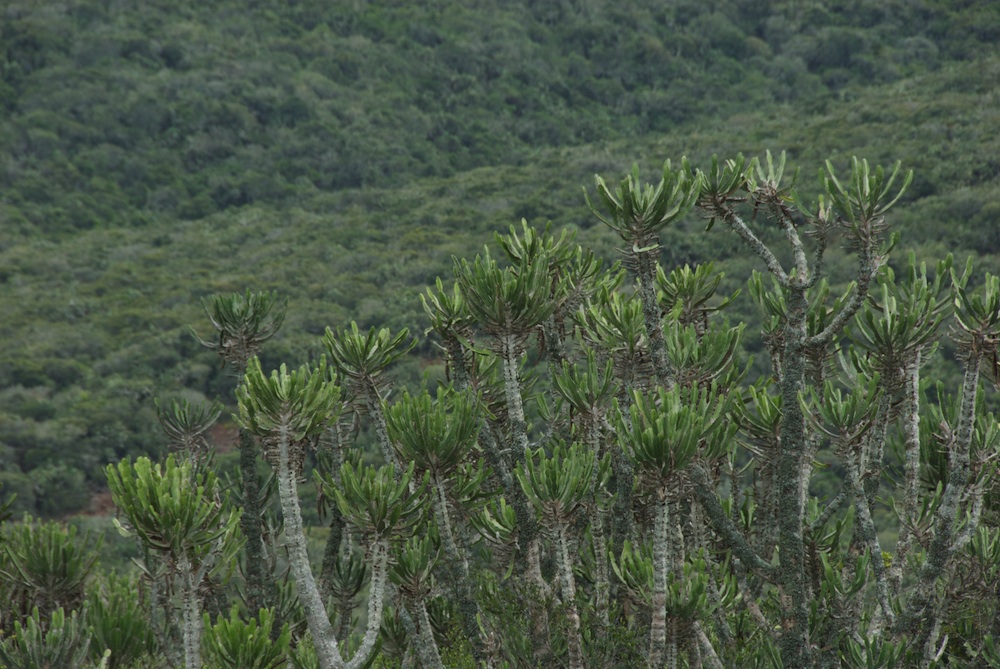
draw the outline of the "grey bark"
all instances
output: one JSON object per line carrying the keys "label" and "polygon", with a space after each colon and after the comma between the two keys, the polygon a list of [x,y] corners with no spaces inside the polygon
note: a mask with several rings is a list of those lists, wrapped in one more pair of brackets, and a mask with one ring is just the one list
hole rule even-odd
{"label": "grey bark", "polygon": [[316,650],[320,669],[343,669],[344,665],[335,634],[313,575],[308,556],[297,489],[297,478],[291,466],[289,437],[287,429],[283,429],[278,441],[278,488],[285,524],[286,543],[291,572],[295,582],[306,619]]}

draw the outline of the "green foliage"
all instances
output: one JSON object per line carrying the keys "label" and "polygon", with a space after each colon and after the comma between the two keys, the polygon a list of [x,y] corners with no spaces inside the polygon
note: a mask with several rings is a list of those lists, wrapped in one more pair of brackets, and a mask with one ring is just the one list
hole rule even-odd
{"label": "green foliage", "polygon": [[668,274],[662,267],[658,268],[656,278],[660,301],[666,311],[676,314],[677,320],[683,325],[694,325],[702,332],[706,325],[710,314],[723,310],[735,301],[741,291],[737,289],[733,294],[723,298],[717,304],[709,306],[709,302],[715,295],[725,274],[714,272],[714,263],[708,262],[694,266],[686,265],[673,269]]}
{"label": "green foliage", "polygon": [[111,652],[107,665],[111,669],[125,669],[144,656],[157,654],[157,643],[147,613],[140,601],[140,583],[136,577],[120,576],[112,573],[91,586],[86,603],[86,621],[90,629],[90,657],[95,664],[100,662],[106,649]]}
{"label": "green foliage", "polygon": [[430,320],[430,326],[427,332],[434,331],[444,338],[449,336],[466,337],[474,322],[474,318],[468,312],[458,283],[453,284],[451,292],[445,290],[442,280],[438,276],[435,281],[435,288],[428,288],[425,294],[421,294],[420,298],[425,312]]}
{"label": "green foliage", "polygon": [[205,435],[211,428],[222,413],[222,406],[217,403],[192,406],[186,398],[180,401],[171,400],[169,409],[163,408],[156,400],[157,417],[172,446],[179,449],[192,456],[202,455],[210,449]]}
{"label": "green foliage", "polygon": [[11,610],[18,616],[27,616],[31,609],[40,610],[43,616],[47,616],[57,609],[76,610],[83,604],[86,582],[97,561],[102,541],[101,537],[93,538],[88,532],[78,539],[77,529],[55,522],[37,522],[26,516],[21,523],[8,525],[3,533],[2,548],[4,555],[0,562],[0,578],[9,589],[7,594],[11,597]]}
{"label": "green foliage", "polygon": [[631,421],[626,421],[620,410],[617,417],[618,435],[626,452],[637,467],[651,475],[655,481],[665,481],[682,472],[700,455],[710,461],[725,455],[737,427],[727,419],[727,402],[714,387],[704,389],[696,388],[687,390],[675,385],[671,390],[660,389],[649,395],[635,390],[629,412]]}
{"label": "green foliage", "polygon": [[613,192],[601,176],[595,176],[597,191],[605,213],[598,210],[587,196],[588,205],[598,219],[614,231],[631,248],[632,254],[659,248],[654,238],[662,229],[685,216],[694,206],[700,194],[700,177],[692,177],[690,165],[685,157],[678,169],[673,169],[669,160],[664,163],[661,181],[655,186],[640,182],[638,165],[634,165],[631,174],[623,179]]}
{"label": "green foliage", "polygon": [[536,256],[530,264],[522,261],[520,265],[503,268],[492,258],[487,247],[482,255],[477,255],[472,264],[464,259],[454,259],[454,272],[469,312],[486,332],[497,337],[512,335],[521,337],[548,318],[554,309],[552,302],[548,299],[551,291],[547,258]]}
{"label": "green foliage", "polygon": [[947,298],[939,298],[944,282],[951,272],[952,256],[938,263],[931,279],[924,263],[918,270],[912,252],[908,261],[908,270],[905,282],[897,283],[893,270],[888,268],[880,281],[880,294],[868,301],[855,319],[856,331],[852,337],[860,346],[876,355],[882,372],[891,372],[892,365],[908,358],[915,350],[928,342],[942,322],[951,307]]}
{"label": "green foliage", "polygon": [[897,162],[892,168],[892,172],[887,179],[882,166],[876,166],[873,172],[869,166],[867,160],[859,160],[852,156],[850,180],[846,187],[837,178],[832,164],[827,160],[826,167],[827,173],[822,178],[831,203],[840,215],[852,225],[859,224],[866,224],[883,216],[887,210],[898,202],[912,181],[913,170],[906,171],[902,184],[893,196],[892,188],[901,168],[901,163]]}
{"label": "green foliage", "polygon": [[423,537],[410,537],[402,546],[397,559],[390,569],[390,577],[403,593],[413,601],[420,601],[430,594],[434,586],[434,580],[432,574],[439,557],[439,548],[435,546],[435,542],[429,534]]}
{"label": "green foliage", "polygon": [[584,416],[593,417],[602,416],[604,411],[609,408],[614,389],[613,362],[609,359],[603,369],[599,369],[593,351],[588,351],[584,370],[567,362],[563,362],[561,373],[555,375],[552,380],[554,390],[577,412]]}
{"label": "green foliage", "polygon": [[207,667],[211,669],[276,669],[286,663],[291,636],[290,628],[286,623],[276,635],[271,636],[275,621],[273,613],[267,609],[262,609],[257,617],[245,622],[241,617],[237,607],[232,607],[228,620],[220,615],[213,626],[207,613],[204,617],[205,633],[202,639],[203,649]]}
{"label": "green foliage", "polygon": [[255,357],[249,361],[243,383],[238,390],[241,424],[252,433],[269,440],[273,440],[283,436],[291,442],[298,442],[315,437],[334,419],[339,408],[340,388],[333,383],[324,359],[313,369],[307,365],[289,372],[284,364],[269,377],[264,375],[259,359]]}
{"label": "green foliage", "polygon": [[276,293],[254,292],[247,289],[246,294],[217,295],[202,304],[205,312],[218,335],[217,341],[206,341],[199,339],[204,346],[216,350],[221,357],[241,371],[246,365],[248,360],[259,353],[263,343],[272,338],[281,327],[286,313],[287,301],[278,307]]}
{"label": "green foliage", "polygon": [[429,471],[435,479],[441,479],[452,473],[466,458],[475,445],[480,429],[479,402],[472,394],[458,392],[448,393],[443,389],[439,389],[435,400],[425,391],[414,397],[405,392],[400,400],[386,409],[386,423],[393,446],[401,462],[414,462],[416,472]]}
{"label": "green foliage", "polygon": [[[541,450],[526,452],[523,466],[518,464],[515,474],[528,500],[533,504],[548,526],[554,530],[568,525],[573,516],[591,493],[595,462],[594,453],[583,445],[575,443],[568,448],[557,445],[548,458]],[[601,485],[606,482],[609,472],[610,454],[598,465],[601,471],[597,478]]]}
{"label": "green foliage", "polygon": [[[177,560],[185,558],[198,565],[208,558],[220,543],[225,545],[225,554],[231,557],[239,547],[237,536],[238,515],[236,511],[227,509],[221,498],[221,491],[215,474],[210,470],[198,470],[188,461],[178,462],[172,454],[163,464],[154,464],[147,458],[139,458],[134,464],[124,461],[107,467],[108,483],[115,503],[127,519],[128,525],[116,523],[122,533],[135,535],[145,547],[168,555]],[[229,569],[228,559],[222,558],[215,561],[216,569]]]}
{"label": "green foliage", "polygon": [[970,293],[967,288],[967,282],[971,267],[971,262],[964,276],[958,280],[953,276],[955,313],[958,329],[955,333],[955,339],[964,352],[996,351],[997,336],[1000,331],[1000,277],[987,273],[981,290]]}
{"label": "green foliage", "polygon": [[423,519],[425,498],[424,493],[428,482],[427,477],[411,493],[409,485],[413,477],[414,467],[413,462],[397,481],[393,465],[386,465],[376,469],[372,466],[355,468],[351,463],[344,463],[339,471],[342,489],[332,487],[328,478],[317,482],[324,486],[324,493],[335,498],[341,513],[363,533],[378,538],[388,538],[398,534],[405,534]]}
{"label": "green foliage", "polygon": [[650,606],[654,583],[652,547],[648,544],[633,548],[630,541],[624,540],[621,556],[619,560],[612,556],[611,563],[614,572],[618,579],[627,589],[633,600],[646,606]]}
{"label": "green foliage", "polygon": [[72,612],[68,620],[62,608],[56,609],[51,615],[51,619],[44,623],[36,607],[23,627],[20,622],[15,622],[14,635],[0,643],[0,661],[9,669],[38,669],[52,667],[63,667],[67,669],[83,669],[86,661],[89,641],[84,626],[76,611]]}
{"label": "green foliage", "polygon": [[350,330],[346,330],[338,337],[328,327],[323,338],[335,367],[339,373],[355,382],[375,383],[390,365],[404,356],[416,345],[415,341],[403,345],[410,332],[405,328],[394,335],[386,328],[378,329],[372,327],[365,336],[361,333],[356,322],[352,320]]}

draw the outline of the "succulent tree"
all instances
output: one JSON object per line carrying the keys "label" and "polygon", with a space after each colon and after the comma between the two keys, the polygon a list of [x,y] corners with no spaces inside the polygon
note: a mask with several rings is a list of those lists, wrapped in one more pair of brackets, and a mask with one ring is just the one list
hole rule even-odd
{"label": "succulent tree", "polygon": [[[570,538],[570,524],[591,493],[596,464],[594,451],[578,443],[568,448],[556,446],[550,458],[539,452],[526,454],[523,466],[519,465],[516,471],[517,478],[526,495],[540,515],[545,528],[555,536],[563,600],[568,612],[569,628],[567,632],[568,658],[570,669],[582,669],[584,661],[572,555],[573,549]],[[601,465],[604,475],[597,475],[598,485],[603,484],[610,469],[610,457],[606,456]]]}
{"label": "succulent tree", "polygon": [[404,343],[409,333],[405,328],[394,335],[387,329],[371,329],[365,335],[360,332],[356,322],[352,322],[350,328],[339,335],[327,328],[324,340],[336,370],[348,382],[352,394],[360,399],[374,423],[377,438],[386,464],[397,464],[386,429],[383,408],[383,392],[388,385],[383,374],[391,364],[402,357],[416,345],[415,341]]}
{"label": "succulent tree", "polygon": [[377,641],[387,589],[391,549],[400,538],[408,536],[425,517],[425,494],[428,482],[426,475],[418,487],[413,479],[414,467],[412,463],[402,475],[397,475],[392,464],[377,469],[370,467],[357,467],[345,462],[340,471],[341,487],[326,490],[336,499],[338,507],[351,524],[361,533],[367,546],[367,554],[372,576],[369,585],[368,626],[353,658],[343,665],[350,669],[364,666],[373,652]]}
{"label": "succulent tree", "polygon": [[907,601],[898,622],[899,630],[911,634],[928,655],[935,644],[934,615],[928,610],[934,596],[935,587],[955,553],[966,542],[958,532],[964,531],[967,535],[974,531],[983,490],[973,485],[976,477],[972,467],[975,442],[978,438],[980,448],[990,451],[997,446],[991,425],[984,427],[990,438],[983,438],[983,429],[977,430],[977,398],[980,375],[985,362],[994,360],[1000,340],[1000,277],[987,274],[980,291],[970,292],[967,285],[968,275],[953,279],[955,298],[955,323],[953,337],[964,360],[965,368],[957,424],[944,426],[948,433],[948,477],[935,514],[933,537],[927,549],[927,556],[920,570],[917,586]]}
{"label": "succulent tree", "polygon": [[[852,160],[846,176],[829,162],[820,174],[818,202],[800,199],[783,154],[759,159],[713,160],[704,172],[667,162],[658,184],[642,184],[636,170],[613,189],[599,176],[592,211],[620,237],[633,286],[617,266],[606,270],[568,234],[522,225],[495,237],[502,254],[454,261],[455,286],[440,281],[422,298],[454,387],[388,397],[385,369],[412,349],[406,332],[351,327],[324,338],[332,362],[266,374],[252,357],[238,395],[243,431],[260,439],[278,480],[288,557],[310,631],[287,658],[294,666],[359,667],[376,662],[380,638],[383,661],[433,667],[472,662],[488,666],[817,667],[945,666],[992,666],[1000,622],[995,476],[1000,438],[987,381],[1000,382],[996,360],[1000,331],[1000,279],[953,271],[950,258],[932,267],[888,264],[896,241],[887,220],[910,176]],[[724,315],[740,293],[712,264],[660,268],[660,233],[695,210],[708,220],[706,234],[735,234],[761,267],[746,278],[748,303],[759,308],[763,360],[746,355],[758,340]],[[315,448],[320,506],[334,514],[320,592],[306,554],[298,489],[308,451]],[[961,365],[964,376],[956,392],[921,380],[922,369],[941,347],[956,354],[932,363]],[[375,429],[374,454],[348,448],[363,420]],[[355,604],[367,587],[368,616],[363,633],[353,633]],[[361,409],[341,424],[339,411],[356,399]],[[231,617],[227,639],[248,634]],[[263,646],[244,662],[272,661]],[[855,261],[848,275],[836,243]],[[336,630],[327,603],[341,607]],[[951,345],[941,346],[944,326],[950,323]],[[370,457],[387,463],[379,468],[361,465]]]}
{"label": "succulent tree", "polygon": [[609,503],[608,497],[617,498],[611,522],[615,530],[611,545],[616,551],[632,532],[631,504],[633,483],[632,468],[620,449],[607,447],[606,429],[615,392],[612,360],[608,360],[603,369],[598,368],[594,351],[588,351],[585,363],[575,367],[564,361],[561,371],[551,378],[557,395],[568,404],[579,425],[579,439],[596,461],[610,464],[611,470],[603,472],[607,475],[599,478],[600,467],[592,468],[591,478],[586,483],[588,512],[595,563],[590,575],[594,583],[594,603],[600,628],[607,626],[610,594],[610,570],[605,516]]}
{"label": "succulent tree", "polygon": [[484,477],[481,462],[478,467],[471,457],[481,428],[478,399],[468,392],[447,394],[442,388],[434,401],[426,391],[413,397],[407,393],[386,412],[387,428],[399,461],[413,463],[417,475],[427,473],[434,517],[444,551],[448,575],[447,583],[458,604],[463,632],[474,644],[477,654],[481,654],[480,629],[476,622],[478,613],[473,594],[473,576],[470,572],[468,555],[470,551],[460,519],[454,517],[453,508],[467,508],[470,502],[483,494],[482,483]]}
{"label": "succulent tree", "polygon": [[172,399],[168,407],[161,406],[160,402],[156,400],[157,417],[172,447],[182,452],[195,461],[203,460],[209,455],[210,445],[205,435],[217,421],[222,412],[222,406],[216,403],[193,405],[185,399],[178,401]]}
{"label": "succulent tree", "polygon": [[[225,363],[232,365],[237,376],[243,375],[251,358],[258,355],[266,342],[275,336],[283,323],[288,303],[280,303],[275,292],[254,292],[248,289],[245,294],[216,295],[202,304],[217,337],[205,341],[195,335],[203,345],[216,351]],[[252,612],[266,606],[267,593],[271,586],[271,575],[265,573],[266,560],[263,533],[261,482],[257,470],[258,447],[250,433],[241,428],[239,435],[240,463],[243,511],[241,518],[241,528],[246,540],[245,576],[247,605]],[[186,413],[173,412],[160,415],[174,417],[163,425],[170,435],[178,426],[190,432],[192,427],[203,425],[211,415],[198,415],[189,408]]]}
{"label": "succulent tree", "polygon": [[284,521],[286,543],[292,576],[295,581],[322,669],[342,666],[336,638],[309,563],[297,487],[308,447],[334,418],[339,407],[340,388],[334,384],[324,360],[315,368],[305,366],[289,372],[284,365],[269,376],[265,376],[258,359],[250,358],[244,380],[237,392],[241,425],[250,433],[262,439],[265,457],[275,469]]}
{"label": "succulent tree", "polygon": [[700,176],[692,172],[685,158],[676,170],[669,160],[664,163],[661,180],[656,186],[641,183],[637,165],[613,191],[600,176],[594,177],[602,212],[587,197],[588,205],[597,217],[617,234],[625,244],[626,265],[634,272],[641,301],[653,363],[659,382],[668,385],[671,381],[666,359],[661,320],[661,309],[656,292],[657,258],[660,252],[658,233],[667,226],[683,218],[694,206],[700,194]]}
{"label": "succulent tree", "polygon": [[142,546],[162,557],[181,594],[182,604],[184,665],[188,669],[199,669],[202,665],[200,651],[202,627],[200,586],[208,575],[229,572],[243,540],[238,531],[239,514],[224,503],[216,476],[211,470],[195,469],[190,461],[177,462],[172,454],[162,465],[155,465],[147,458],[139,458],[134,465],[126,461],[107,467],[106,471],[113,500],[127,522],[116,522],[123,535],[136,537]]}
{"label": "succulent tree", "polygon": [[[685,471],[699,459],[710,462],[725,456],[737,427],[728,417],[728,400],[715,388],[686,388],[675,384],[669,392],[661,388],[653,395],[636,394],[630,408],[630,421],[618,416],[619,436],[643,483],[650,488],[656,506],[653,536],[653,567],[652,616],[650,632],[650,666],[659,666],[664,662],[672,669],[678,665],[678,646],[684,636],[678,631],[678,619],[667,620],[667,581],[680,581],[684,555],[679,519],[671,517],[672,497],[685,488]],[[668,635],[668,623],[673,627]]]}
{"label": "succulent tree", "polygon": [[428,534],[423,537],[411,537],[403,545],[390,571],[390,577],[400,590],[408,605],[415,610],[419,628],[414,645],[422,666],[431,669],[443,669],[439,648],[434,638],[432,625],[427,608],[427,603],[435,584],[433,573],[440,551],[435,548],[432,535]]}
{"label": "succulent tree", "polygon": [[[815,215],[802,210],[784,173],[784,153],[776,163],[768,153],[766,162],[746,161],[743,157],[723,162],[715,160],[704,178],[698,203],[710,217],[724,221],[764,263],[774,279],[780,298],[778,313],[773,315],[782,413],[780,424],[781,446],[774,463],[777,485],[777,517],[779,561],[778,578],[783,595],[783,619],[788,621],[780,638],[783,661],[790,666],[807,666],[813,661],[809,641],[809,589],[805,580],[805,546],[803,538],[806,492],[816,442],[807,429],[805,415],[797,398],[806,387],[807,361],[822,356],[862,306],[895,241],[886,237],[885,211],[900,197],[890,191],[899,170],[898,165],[887,180],[881,168],[871,170],[866,162],[854,161],[848,186],[840,183],[830,163],[822,181],[829,199],[821,202]],[[822,326],[810,332],[808,317],[810,305],[809,290],[818,285],[823,273],[822,259],[828,240],[835,230],[841,231],[858,258],[858,272],[850,294]],[[786,270],[778,258],[742,218],[736,203],[751,203],[755,217],[760,210],[783,234],[791,250],[791,268]],[[799,227],[799,217],[807,215],[817,242],[814,262],[811,266]]]}
{"label": "succulent tree", "polygon": [[[486,450],[487,461],[496,471],[505,495],[511,502],[518,517],[517,530],[518,553],[517,570],[527,587],[535,589],[540,595],[549,589],[541,577],[537,521],[523,492],[514,480],[513,470],[529,446],[520,368],[527,340],[553,314],[556,305],[550,300],[553,292],[548,260],[544,253],[537,253],[528,263],[524,258],[519,264],[502,268],[486,249],[471,262],[455,259],[454,273],[466,306],[481,331],[489,337],[489,345],[500,366],[506,434],[484,431],[484,435],[491,438]],[[534,631],[538,662],[549,661],[540,634],[545,626],[544,611],[534,610]],[[538,597],[528,599],[529,606],[537,608]]]}

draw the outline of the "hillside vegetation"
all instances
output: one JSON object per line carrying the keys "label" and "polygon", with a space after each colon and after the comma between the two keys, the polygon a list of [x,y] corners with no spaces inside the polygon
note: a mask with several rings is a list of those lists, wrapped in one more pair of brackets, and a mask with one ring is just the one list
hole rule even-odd
{"label": "hillside vegetation", "polygon": [[[152,399],[157,396],[217,397],[231,403],[234,380],[186,327],[210,334],[200,301],[210,295],[252,289],[278,291],[290,301],[283,333],[265,348],[264,369],[319,354],[318,334],[347,324],[426,328],[417,295],[439,275],[449,279],[452,257],[473,255],[492,234],[520,220],[577,227],[580,240],[613,260],[611,236],[586,209],[580,187],[590,187],[594,173],[622,175],[635,160],[652,177],[665,159],[686,155],[703,167],[714,154],[784,152],[804,168],[801,191],[815,191],[813,172],[830,156],[842,168],[854,154],[885,165],[900,160],[917,175],[894,217],[905,247],[928,259],[976,253],[995,270],[1000,256],[1000,141],[997,137],[1000,81],[1000,6],[993,2],[745,2],[513,2],[335,3],[313,2],[167,2],[11,0],[0,11],[0,374],[0,482],[18,494],[17,509],[56,516],[85,508],[109,460],[162,450]],[[665,267],[719,258],[733,285],[745,283],[753,263],[735,255],[734,238],[695,218],[663,234]],[[435,348],[423,341],[397,375],[407,385],[440,374]],[[732,308],[741,319],[754,311],[745,301]]]}

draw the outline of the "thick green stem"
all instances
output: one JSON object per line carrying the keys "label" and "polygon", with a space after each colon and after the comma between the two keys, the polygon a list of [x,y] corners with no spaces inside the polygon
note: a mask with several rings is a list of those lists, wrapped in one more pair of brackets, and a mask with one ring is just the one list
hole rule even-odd
{"label": "thick green stem", "polygon": [[649,343],[649,347],[658,383],[667,388],[673,386],[673,381],[666,350],[661,311],[656,290],[656,258],[658,250],[642,251],[635,254],[638,289],[642,305],[646,331]]}
{"label": "thick green stem", "polygon": [[194,568],[187,556],[182,554],[178,562],[183,593],[183,640],[185,669],[201,669],[200,647],[203,622],[201,617],[200,604],[198,593],[198,582],[194,573]]}
{"label": "thick green stem", "polygon": [[381,624],[388,577],[389,547],[389,540],[380,536],[373,543],[369,551],[369,561],[372,571],[369,593],[368,622],[366,632],[358,649],[351,660],[345,664],[347,669],[358,669],[366,665],[375,649]]}
{"label": "thick green stem", "polygon": [[807,304],[804,288],[797,282],[789,286],[786,295],[787,307],[784,337],[786,343],[783,375],[780,381],[782,401],[781,442],[777,460],[778,505],[778,546],[780,558],[778,581],[781,588],[782,628],[780,648],[785,667],[811,667],[808,618],[809,595],[805,575],[802,490],[803,458],[807,445],[805,420],[798,397],[804,388],[806,320]]}
{"label": "thick green stem", "polygon": [[667,635],[666,605],[667,601],[666,582],[669,566],[669,525],[670,521],[669,502],[665,487],[659,491],[653,538],[653,585],[650,635],[649,666],[653,668],[661,667],[665,659]]}
{"label": "thick green stem", "polygon": [[583,659],[580,618],[576,602],[576,589],[570,554],[567,523],[563,522],[558,528],[558,543],[560,563],[562,571],[562,594],[569,624],[569,629],[567,633],[568,661],[570,669],[583,669]]}
{"label": "thick green stem", "polygon": [[970,476],[970,452],[975,420],[975,408],[982,354],[978,352],[970,355],[964,377],[960,418],[954,442],[950,447],[949,478],[935,519],[935,533],[917,584],[904,612],[898,619],[897,631],[911,636],[914,642],[924,646],[933,631],[927,623],[928,615],[927,610],[933,601],[936,582],[943,573],[954,552],[954,539],[959,519],[959,510],[962,499],[967,492]]}
{"label": "thick green stem", "polygon": [[241,529],[246,540],[245,546],[246,556],[245,565],[246,603],[248,611],[257,611],[268,606],[268,589],[271,582],[265,573],[265,567],[268,563],[264,551],[262,536],[262,523],[260,501],[260,481],[257,469],[258,446],[253,436],[247,429],[241,428],[239,432],[239,464],[242,482],[243,509],[240,521]]}
{"label": "thick green stem", "polygon": [[286,545],[290,567],[316,651],[320,669],[343,669],[344,663],[340,656],[338,644],[309,562],[297,489],[297,478],[291,466],[289,435],[287,429],[283,429],[278,441],[278,489],[285,525]]}

